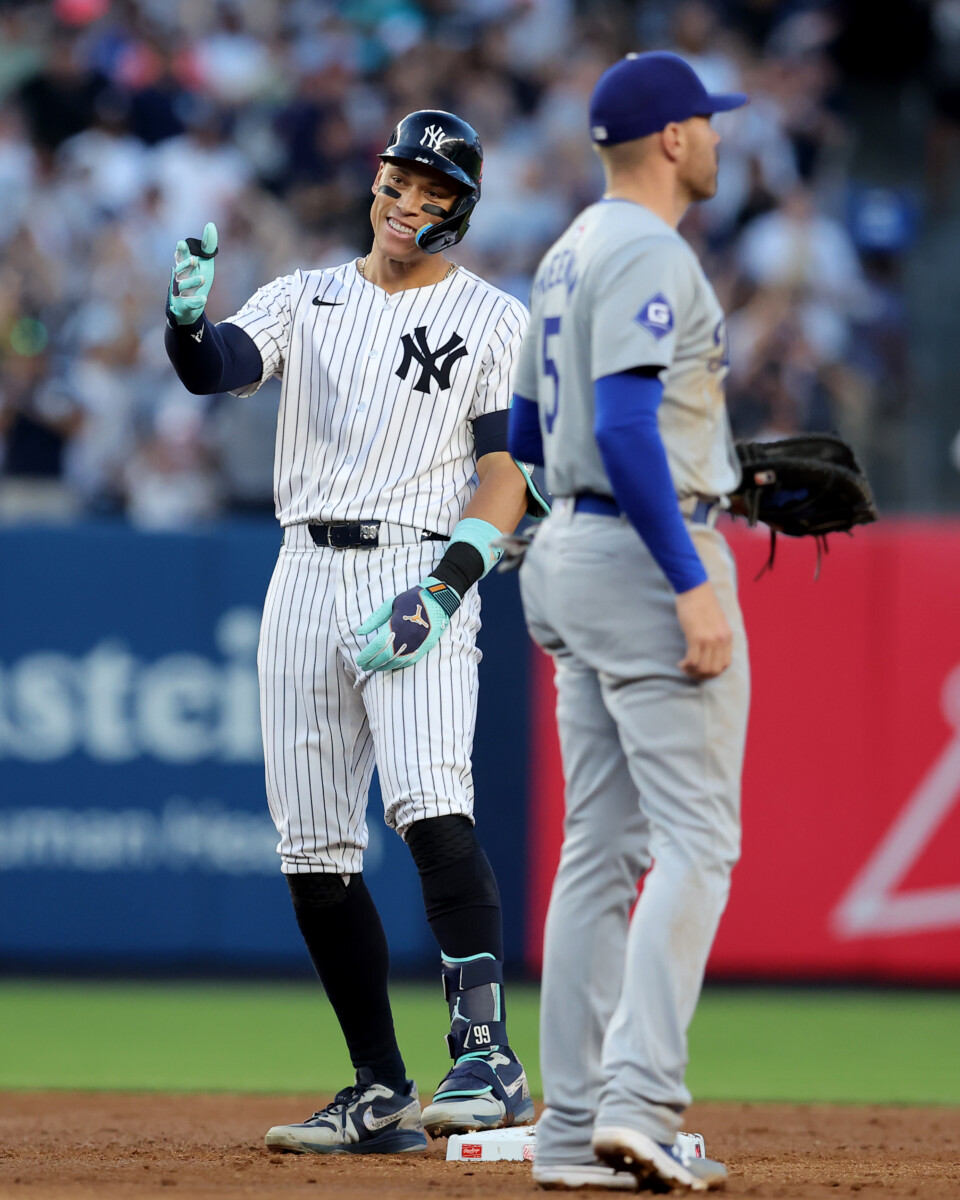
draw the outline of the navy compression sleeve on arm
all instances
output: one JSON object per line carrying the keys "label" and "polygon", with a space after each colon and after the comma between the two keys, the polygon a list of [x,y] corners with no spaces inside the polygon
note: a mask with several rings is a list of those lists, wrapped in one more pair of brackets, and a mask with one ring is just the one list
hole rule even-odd
{"label": "navy compression sleeve on arm", "polygon": [[473,419],[471,423],[474,435],[475,453],[477,461],[486,454],[497,452],[507,452],[508,410],[500,410],[485,414]]}
{"label": "navy compression sleeve on arm", "polygon": [[508,448],[511,455],[515,460],[540,466],[544,466],[544,456],[537,403],[514,392],[510,410],[508,430]]}
{"label": "navy compression sleeve on arm", "polygon": [[169,320],[165,332],[165,347],[169,358],[184,386],[193,394],[206,395],[239,389],[259,381],[263,372],[263,362],[257,346],[246,332],[237,326],[229,323],[213,325],[203,315],[192,325],[171,327]]}
{"label": "navy compression sleeve on arm", "polygon": [[595,434],[616,500],[638,532],[675,591],[680,594],[707,581],[707,576],[678,507],[676,492],[658,426],[657,412],[664,388],[658,378],[628,373],[604,376],[595,382]]}

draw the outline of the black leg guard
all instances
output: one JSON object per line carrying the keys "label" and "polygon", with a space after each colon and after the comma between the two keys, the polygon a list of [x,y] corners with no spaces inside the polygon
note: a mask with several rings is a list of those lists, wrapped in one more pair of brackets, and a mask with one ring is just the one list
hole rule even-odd
{"label": "black leg guard", "polygon": [[441,949],[443,985],[451,1016],[451,1032],[447,1037],[448,1047],[454,1060],[466,1053],[483,1053],[507,1045],[502,979],[502,923],[499,893],[493,873],[470,820],[462,816],[444,816],[417,822],[407,831],[406,838],[419,873],[427,918]]}
{"label": "black leg guard", "polygon": [[337,874],[316,873],[286,876],[299,928],[317,973],[338,1018],[354,1068],[370,1067],[376,1080],[400,1092],[406,1087],[406,1071],[396,1040],[388,993],[389,952],[380,918],[361,874],[350,876],[346,882]]}
{"label": "black leg guard", "polygon": [[405,840],[411,852],[419,874],[427,919],[443,954],[460,959],[483,953],[501,961],[503,956],[500,896],[492,869],[469,818],[454,815],[431,818],[413,824],[407,832]]}

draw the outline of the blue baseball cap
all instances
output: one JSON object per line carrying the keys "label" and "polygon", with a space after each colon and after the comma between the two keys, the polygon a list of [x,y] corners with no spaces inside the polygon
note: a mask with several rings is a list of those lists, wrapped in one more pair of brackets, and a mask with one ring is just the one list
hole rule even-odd
{"label": "blue baseball cap", "polygon": [[673,53],[657,51],[626,56],[602,74],[591,95],[590,108],[591,137],[599,145],[612,145],[644,137],[664,129],[669,123],[731,110],[748,103],[748,96],[742,93],[709,94],[694,69],[683,59]]}

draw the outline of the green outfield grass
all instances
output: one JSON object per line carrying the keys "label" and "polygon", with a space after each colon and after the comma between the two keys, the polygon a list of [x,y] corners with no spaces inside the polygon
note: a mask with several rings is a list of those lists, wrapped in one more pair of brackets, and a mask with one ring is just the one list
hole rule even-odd
{"label": "green outfield grass", "polygon": [[[0,981],[0,1088],[59,1088],[334,1092],[353,1076],[331,1011],[316,986],[307,984],[247,985],[117,985]],[[960,997],[940,992],[757,990],[710,988],[704,995],[691,1034],[690,1087],[698,1099],[960,1104]],[[446,1070],[445,1007],[438,988],[399,986],[394,989],[396,1023],[408,1068],[427,1093]],[[512,1041],[524,1059],[534,1092],[540,1089],[537,1055],[537,991],[513,986],[508,1001]]]}

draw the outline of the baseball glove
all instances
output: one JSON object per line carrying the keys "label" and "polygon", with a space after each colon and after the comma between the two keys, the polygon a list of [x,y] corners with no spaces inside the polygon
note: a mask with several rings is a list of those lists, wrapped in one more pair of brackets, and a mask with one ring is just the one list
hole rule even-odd
{"label": "baseball glove", "polygon": [[766,569],[773,565],[778,532],[793,537],[813,536],[817,541],[819,575],[820,551],[827,551],[826,536],[836,532],[849,532],[855,525],[870,523],[878,519],[878,513],[867,478],[850,445],[838,436],[830,434],[808,434],[774,441],[737,443],[736,448],[742,467],[741,485],[733,494],[735,498],[734,510],[744,514],[752,526],[761,521],[771,527],[771,550]]}

